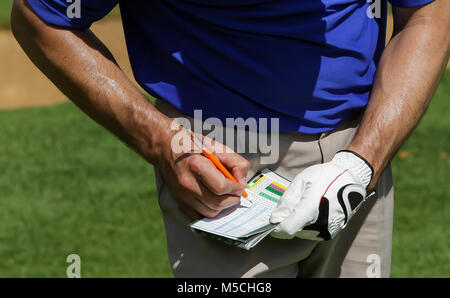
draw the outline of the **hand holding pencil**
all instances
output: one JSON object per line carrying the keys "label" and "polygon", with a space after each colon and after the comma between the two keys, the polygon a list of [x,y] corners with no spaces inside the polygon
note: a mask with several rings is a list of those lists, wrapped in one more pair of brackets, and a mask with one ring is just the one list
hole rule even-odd
{"label": "hand holding pencil", "polygon": [[[250,163],[240,155],[231,151],[224,145],[219,142],[212,140],[211,145],[215,150],[203,148],[203,138],[194,140],[189,131],[180,125],[177,129],[172,129],[162,138],[158,140],[156,160],[157,170],[179,208],[192,219],[199,219],[203,217],[214,218],[224,210],[238,204],[245,206],[247,202],[242,195],[247,185],[246,178]],[[193,144],[196,152],[202,154],[192,154]],[[234,179],[227,178],[227,171]],[[223,169],[218,162],[214,163],[215,158],[222,164]],[[206,136],[204,140],[209,140]]]}
{"label": "hand holding pencil", "polygon": [[[222,174],[227,178],[235,182],[238,182],[219,160],[212,152],[212,150],[205,146],[204,145],[202,141],[191,131],[190,130],[190,134],[193,140],[194,144],[195,144],[201,148],[203,154],[206,157],[211,160],[211,161]],[[242,197],[246,198],[251,204],[252,202],[248,197],[248,195],[244,189],[244,191],[242,195]]]}

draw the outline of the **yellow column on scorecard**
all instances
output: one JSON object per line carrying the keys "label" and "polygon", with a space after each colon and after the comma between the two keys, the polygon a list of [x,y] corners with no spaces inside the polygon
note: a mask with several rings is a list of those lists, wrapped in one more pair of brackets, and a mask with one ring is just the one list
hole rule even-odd
{"label": "yellow column on scorecard", "polygon": [[262,176],[259,180],[254,183],[250,188],[249,186],[249,190],[250,190],[258,184],[263,180],[267,177],[266,176]]}
{"label": "yellow column on scorecard", "polygon": [[287,189],[287,187],[278,183],[275,181],[272,182],[272,183],[277,186],[285,190]]}

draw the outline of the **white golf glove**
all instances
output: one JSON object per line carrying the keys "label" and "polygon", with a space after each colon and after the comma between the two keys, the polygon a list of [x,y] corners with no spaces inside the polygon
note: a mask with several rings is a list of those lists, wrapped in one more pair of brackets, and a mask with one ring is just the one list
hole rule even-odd
{"label": "white golf glove", "polygon": [[271,223],[280,223],[271,235],[277,238],[286,239],[296,237],[313,240],[328,240],[334,238],[338,232],[344,228],[351,218],[366,199],[366,189],[370,182],[373,174],[373,170],[369,163],[355,152],[345,150],[337,152],[331,162],[312,166],[307,168],[295,177],[282,197],[277,207],[273,212],[270,219]]}

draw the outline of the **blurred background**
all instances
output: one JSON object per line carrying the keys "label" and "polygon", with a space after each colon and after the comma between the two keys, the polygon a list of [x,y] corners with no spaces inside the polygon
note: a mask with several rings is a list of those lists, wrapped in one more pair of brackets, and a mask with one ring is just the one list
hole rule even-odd
{"label": "blurred background", "polygon": [[[9,22],[12,0],[0,0],[0,277],[66,277],[66,256],[75,253],[81,257],[81,277],[172,277],[167,257],[165,237],[157,200],[152,167],[72,105],[29,60],[14,39],[9,29]],[[395,212],[391,277],[450,277],[450,111],[450,69],[448,68],[423,120],[393,160],[395,188]],[[111,50],[122,69],[132,78],[118,8],[91,28]],[[390,17],[388,33],[392,32],[392,22]]]}

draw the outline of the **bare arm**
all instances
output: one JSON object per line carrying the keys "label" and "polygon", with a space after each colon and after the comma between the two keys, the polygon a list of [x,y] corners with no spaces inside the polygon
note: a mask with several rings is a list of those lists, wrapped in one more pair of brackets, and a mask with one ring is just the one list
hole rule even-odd
{"label": "bare arm", "polygon": [[357,133],[348,149],[357,152],[368,160],[374,168],[374,176],[368,189],[373,188],[381,173],[391,159],[418,123],[428,106],[448,62],[450,50],[450,0],[437,0],[427,5],[415,8],[394,8],[394,35],[384,52],[379,64],[370,100]]}
{"label": "bare arm", "polygon": [[[244,186],[226,179],[207,158],[193,154],[181,159],[171,151],[171,137],[178,132],[169,130],[173,121],[161,113],[146,99],[120,69],[109,51],[90,30],[70,30],[48,25],[35,14],[24,0],[15,0],[12,13],[12,31],[21,46],[33,62],[59,89],[90,117],[112,132],[149,162],[158,167],[183,210],[192,217],[197,217],[199,213],[205,216],[215,216],[223,209],[239,202],[239,198]],[[249,163],[236,153],[230,153],[221,160],[240,179],[245,178]]]}
{"label": "bare arm", "polygon": [[169,120],[157,111],[131,82],[117,65],[112,55],[90,30],[82,31],[68,30],[47,25],[32,12],[24,1],[15,1],[12,13],[12,31],[17,40],[33,62],[61,91],[94,120],[110,130],[151,162],[156,162],[156,150],[150,150],[158,146],[158,142],[153,137],[157,134],[147,132],[155,132],[162,133],[161,125],[167,125]]}

